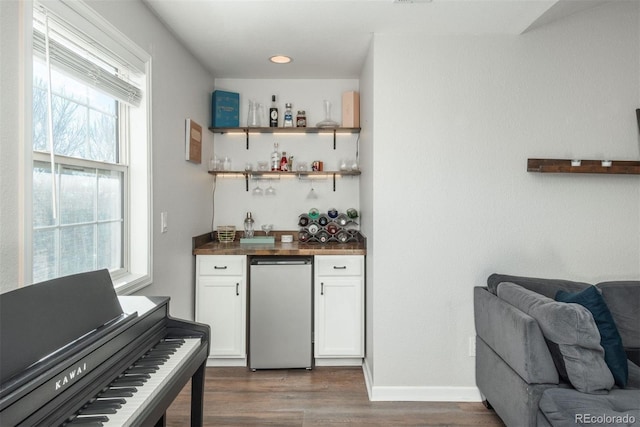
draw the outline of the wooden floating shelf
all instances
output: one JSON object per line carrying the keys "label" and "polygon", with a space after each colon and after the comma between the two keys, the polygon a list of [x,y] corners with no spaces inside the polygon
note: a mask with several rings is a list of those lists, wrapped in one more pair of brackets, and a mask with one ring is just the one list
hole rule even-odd
{"label": "wooden floating shelf", "polygon": [[252,176],[259,178],[271,179],[268,177],[281,176],[294,176],[298,177],[319,176],[332,177],[333,181],[333,191],[336,192],[336,176],[357,176],[361,175],[361,170],[351,171],[293,171],[289,172],[275,171],[210,171],[207,173],[217,176],[225,176],[238,177],[243,176],[245,180],[245,190],[249,192],[249,181]]}
{"label": "wooden floating shelf", "polygon": [[328,128],[306,127],[286,127],[288,128],[280,127],[210,127],[209,130],[214,133],[267,133],[265,134],[280,133],[327,133],[331,134],[336,133],[359,133],[361,129],[359,128]]}
{"label": "wooden floating shelf", "polygon": [[357,170],[358,171],[293,171],[289,172],[275,171],[209,171],[209,174],[216,175],[226,175],[237,176],[241,175],[246,176],[318,176],[329,176],[333,175],[340,176],[356,176],[361,175],[361,171]]}
{"label": "wooden floating shelf", "polygon": [[362,128],[344,128],[340,127],[334,128],[302,127],[217,127],[209,127],[210,132],[222,134],[229,133],[245,134],[246,144],[246,149],[249,150],[249,134],[329,134],[333,135],[333,148],[336,149],[336,134],[359,134]]}
{"label": "wooden floating shelf", "polygon": [[568,159],[528,159],[527,164],[527,172],[552,173],[570,173],[603,174],[617,174],[640,175],[640,161],[611,161],[611,166],[602,166],[602,160],[581,160],[580,166],[572,166],[572,160]]}

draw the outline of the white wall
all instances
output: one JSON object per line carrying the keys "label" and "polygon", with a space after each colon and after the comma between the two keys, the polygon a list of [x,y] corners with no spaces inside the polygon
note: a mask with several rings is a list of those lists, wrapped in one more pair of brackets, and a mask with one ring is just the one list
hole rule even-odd
{"label": "white wall", "polygon": [[375,191],[374,178],[378,175],[386,176],[386,173],[376,175],[374,168],[375,126],[377,122],[374,118],[375,107],[374,94],[374,50],[370,47],[360,78],[361,93],[360,98],[361,130],[361,143],[364,148],[360,157],[362,173],[360,183],[360,209],[363,220],[361,226],[362,232],[367,238],[366,277],[365,298],[365,352],[366,358],[365,370],[367,385],[370,386],[372,381],[374,365],[374,321],[375,316],[373,310],[375,297],[374,286],[375,281],[373,263],[376,252],[376,241],[375,224],[379,216],[373,208]]}
{"label": "white wall", "polygon": [[[263,190],[272,185],[276,190],[275,197],[254,196],[251,191],[258,183],[251,181],[247,193],[245,180],[240,177],[218,177],[216,181],[214,226],[223,225],[234,225],[241,230],[246,211],[251,211],[256,222],[256,228],[265,223],[273,224],[275,230],[297,230],[298,215],[314,207],[322,211],[335,208],[342,212],[350,208],[359,209],[359,177],[348,176],[336,178],[336,188],[334,193],[332,177],[319,177],[303,180],[288,176],[273,180],[260,180],[259,185]],[[306,111],[308,126],[312,126],[325,119],[323,100],[331,101],[331,119],[341,123],[342,93],[348,91],[358,91],[358,79],[300,79],[290,80],[268,79],[216,79],[214,88],[240,93],[240,126],[246,126],[249,100],[263,104],[262,125],[268,127],[267,116],[272,94],[276,94],[281,126],[286,102],[292,102],[294,118],[298,110]],[[233,170],[243,170],[245,163],[250,162],[256,170],[258,161],[269,161],[274,142],[279,142],[279,150],[294,156],[294,166],[300,162],[306,162],[309,168],[314,160],[324,161],[325,170],[337,170],[339,159],[355,159],[358,143],[358,134],[338,134],[334,151],[332,134],[250,134],[249,150],[246,149],[246,138],[244,134],[217,134],[213,136],[216,157],[231,157]],[[307,198],[312,186],[318,198],[311,200]],[[369,149],[360,144],[363,150]]]}
{"label": "white wall", "polygon": [[[590,281],[640,277],[640,178],[636,176],[546,175],[525,172],[527,157],[599,159],[638,159],[640,155],[635,109],[640,106],[640,4],[636,2],[614,2],[519,36],[454,36],[375,35],[372,70],[365,69],[367,78],[373,78],[374,113],[366,115],[375,120],[375,136],[370,157],[375,175],[363,176],[363,191],[373,191],[373,197],[363,205],[376,211],[375,221],[364,226],[374,238],[374,250],[368,253],[373,301],[368,326],[373,329],[367,362],[373,372],[373,396],[379,398],[417,396],[436,400],[446,394],[446,387],[461,387],[463,398],[473,398],[474,374],[474,359],[468,355],[468,339],[474,335],[472,287],[486,283],[486,277],[493,272]],[[408,232],[400,236],[396,231],[400,226]]]}
{"label": "white wall", "polygon": [[0,1],[0,26],[2,33],[0,40],[0,273],[0,292],[16,288],[20,281],[20,218],[19,212],[20,198],[20,181],[21,171],[19,159],[20,155],[18,140],[20,136],[19,92],[20,88],[20,71],[18,67],[20,52],[19,26],[20,22],[19,3],[15,1]]}
{"label": "white wall", "polygon": [[[191,237],[206,232],[209,228],[211,204],[207,196],[210,192],[210,178],[207,172],[207,162],[198,165],[185,161],[184,134],[185,119],[190,117],[206,129],[209,120],[210,98],[214,79],[170,33],[140,1],[105,1],[99,0],[88,3],[98,12],[136,43],[152,55],[152,92],[153,222],[153,284],[139,292],[145,295],[171,296],[171,313],[176,317],[193,319],[194,277],[194,258],[191,254]],[[210,155],[212,135],[204,131],[202,159],[208,159]],[[168,212],[168,232],[162,235],[159,229],[160,215],[163,211]]]}

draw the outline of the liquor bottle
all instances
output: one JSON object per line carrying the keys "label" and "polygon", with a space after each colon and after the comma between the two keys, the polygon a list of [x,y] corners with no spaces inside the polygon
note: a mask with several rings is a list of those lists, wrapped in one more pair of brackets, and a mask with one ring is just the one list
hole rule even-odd
{"label": "liquor bottle", "polygon": [[294,126],[293,121],[293,116],[291,108],[292,108],[292,104],[290,103],[285,103],[286,109],[284,114],[283,127],[292,127]]}
{"label": "liquor bottle", "polygon": [[279,170],[285,172],[286,172],[289,170],[288,165],[288,161],[285,150],[282,153],[282,158],[281,156]]}
{"label": "liquor bottle", "polygon": [[278,150],[278,144],[276,141],[274,144],[274,150],[271,154],[271,171],[275,171],[279,170],[280,164],[280,156]]}
{"label": "liquor bottle", "polygon": [[269,111],[270,121],[270,127],[278,127],[278,120],[279,118],[278,113],[278,109],[276,103],[276,96],[272,94],[272,101],[271,106]]}

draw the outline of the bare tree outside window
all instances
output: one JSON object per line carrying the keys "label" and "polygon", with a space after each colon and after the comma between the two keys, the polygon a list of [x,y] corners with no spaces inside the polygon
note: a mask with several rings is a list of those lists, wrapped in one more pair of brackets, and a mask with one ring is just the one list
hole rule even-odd
{"label": "bare tree outside window", "polygon": [[[118,101],[73,78],[52,69],[52,106],[54,153],[56,157],[54,178],[48,161],[49,151],[47,109],[47,74],[45,65],[34,57],[33,108],[33,148],[34,152],[33,187],[33,281],[37,282],[65,275],[103,268],[115,270],[123,267],[124,190],[127,168],[119,163]],[[53,214],[52,178],[57,190],[57,219]]]}

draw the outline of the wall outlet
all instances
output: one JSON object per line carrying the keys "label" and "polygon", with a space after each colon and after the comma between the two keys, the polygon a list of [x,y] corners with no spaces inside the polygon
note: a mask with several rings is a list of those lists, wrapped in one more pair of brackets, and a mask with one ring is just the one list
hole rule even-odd
{"label": "wall outlet", "polygon": [[468,347],[469,349],[469,356],[471,357],[475,357],[476,355],[476,341],[475,336],[471,336],[473,337],[469,337]]}

